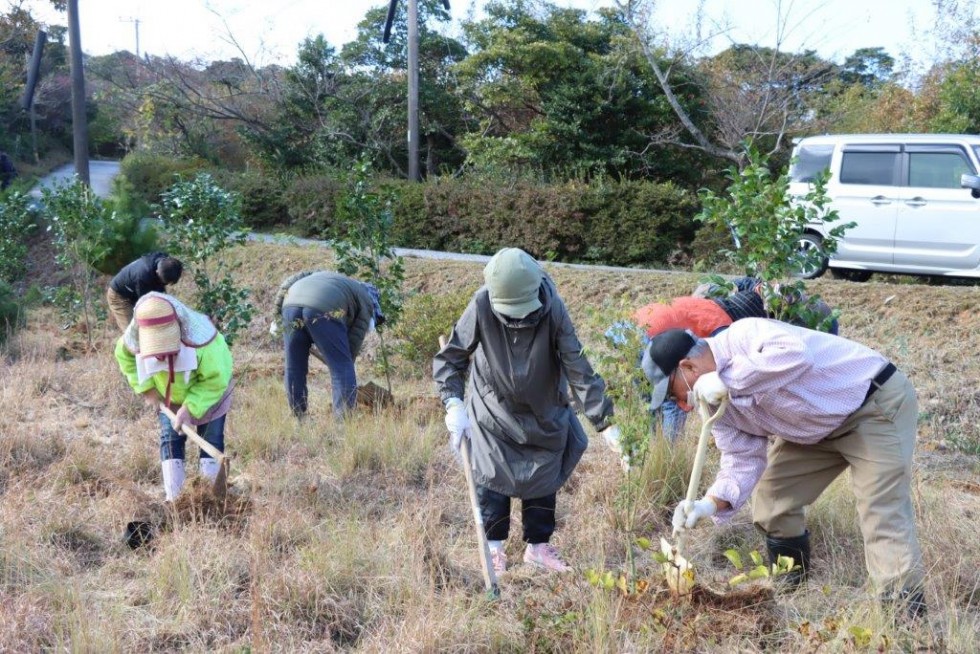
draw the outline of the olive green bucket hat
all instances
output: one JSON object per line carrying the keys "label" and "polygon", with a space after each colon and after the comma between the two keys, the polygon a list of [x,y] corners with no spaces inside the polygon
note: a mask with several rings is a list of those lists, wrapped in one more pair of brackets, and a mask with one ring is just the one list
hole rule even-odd
{"label": "olive green bucket hat", "polygon": [[511,318],[523,318],[542,306],[539,297],[539,291],[543,278],[543,272],[537,261],[521,249],[515,248],[506,248],[497,252],[490,260],[484,270],[485,283],[489,291],[491,305],[495,311]]}

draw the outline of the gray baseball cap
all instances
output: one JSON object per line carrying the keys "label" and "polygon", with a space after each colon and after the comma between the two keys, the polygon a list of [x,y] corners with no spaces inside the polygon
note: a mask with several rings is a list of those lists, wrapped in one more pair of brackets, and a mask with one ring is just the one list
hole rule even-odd
{"label": "gray baseball cap", "polygon": [[694,336],[686,330],[680,329],[670,329],[652,338],[644,352],[641,364],[642,369],[652,387],[650,406],[650,411],[656,411],[665,400],[668,392],[669,379],[680,363],[688,354],[697,342]]}

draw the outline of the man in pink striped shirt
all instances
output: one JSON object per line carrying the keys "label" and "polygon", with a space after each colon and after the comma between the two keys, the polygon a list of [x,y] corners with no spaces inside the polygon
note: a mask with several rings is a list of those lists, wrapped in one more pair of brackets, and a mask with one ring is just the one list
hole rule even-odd
{"label": "man in pink striped shirt", "polygon": [[701,400],[715,406],[728,394],[730,406],[712,429],[721,456],[719,473],[701,500],[680,502],[673,517],[676,530],[691,529],[702,518],[712,517],[717,524],[727,521],[754,493],[752,512],[755,525],[764,533],[771,560],[781,555],[793,557],[802,568],[786,580],[798,584],[804,579],[810,564],[809,532],[805,528],[804,512],[843,470],[850,467],[870,578],[883,599],[903,601],[911,615],[920,616],[925,610],[922,590],[923,572],[910,493],[911,469],[918,411],[914,388],[904,374],[877,352],[847,339],[766,319],[742,319],[711,339],[699,339],[684,330],[670,330],[651,339],[641,364],[653,387],[651,409],[672,396],[687,411]]}

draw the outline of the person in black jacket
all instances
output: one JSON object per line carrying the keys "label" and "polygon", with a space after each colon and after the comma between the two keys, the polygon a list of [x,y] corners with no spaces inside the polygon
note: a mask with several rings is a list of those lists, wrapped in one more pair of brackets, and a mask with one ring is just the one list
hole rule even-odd
{"label": "person in black jacket", "polygon": [[0,152],[0,190],[6,189],[10,184],[18,175],[16,168],[6,152]]}
{"label": "person in black jacket", "polygon": [[121,330],[125,331],[132,320],[135,305],[139,298],[151,292],[167,293],[166,286],[176,283],[180,278],[183,267],[180,261],[163,252],[154,252],[145,255],[127,265],[113,277],[107,290],[107,300],[110,312]]}

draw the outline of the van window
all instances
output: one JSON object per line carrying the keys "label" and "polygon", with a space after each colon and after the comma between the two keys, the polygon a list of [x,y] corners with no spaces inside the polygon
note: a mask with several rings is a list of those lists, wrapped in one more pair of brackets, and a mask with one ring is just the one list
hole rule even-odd
{"label": "van window", "polygon": [[864,152],[856,151],[850,152],[844,151],[842,160],[840,176],[840,182],[847,184],[880,185],[894,185],[896,165],[900,156],[900,152]]}
{"label": "van window", "polygon": [[825,170],[829,169],[834,149],[834,145],[800,145],[797,149],[793,163],[790,171],[791,181],[808,183],[814,181],[817,174]]}
{"label": "van window", "polygon": [[909,152],[909,186],[916,187],[941,188],[960,188],[961,174],[974,174],[972,167],[962,154],[955,152],[927,153],[922,152]]}

